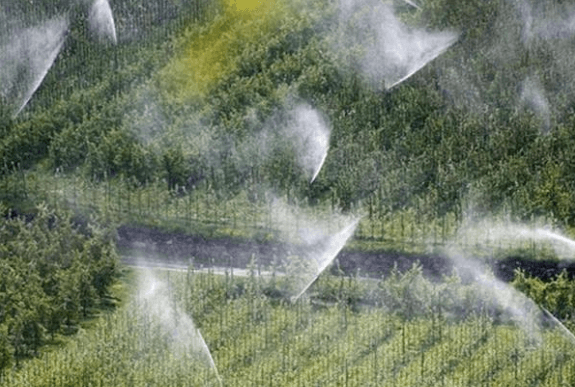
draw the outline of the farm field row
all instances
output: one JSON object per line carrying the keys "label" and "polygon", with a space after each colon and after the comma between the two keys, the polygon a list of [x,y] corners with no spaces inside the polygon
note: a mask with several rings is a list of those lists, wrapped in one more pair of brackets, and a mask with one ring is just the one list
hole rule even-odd
{"label": "farm field row", "polygon": [[[15,70],[9,93],[0,95],[0,213],[7,219],[0,231],[0,321],[0,386],[431,386],[575,386],[574,350],[575,282],[566,270],[554,280],[544,263],[567,268],[575,254],[575,179],[575,148],[573,41],[568,16],[573,11],[560,0],[520,2],[426,0],[421,8],[375,1],[301,0],[257,2],[234,0],[111,1],[115,44],[97,44],[91,37],[87,0],[70,13],[70,27],[58,58],[46,64],[43,81]],[[120,303],[109,291],[120,269],[113,241],[121,240],[115,226],[167,233],[164,245],[142,238],[137,256],[171,258],[176,234],[224,244],[290,244],[299,248],[240,255],[228,252],[197,258],[184,244],[183,262],[224,266],[223,273],[189,267],[187,271],[126,269],[131,294]],[[392,40],[406,59],[422,45],[417,38],[450,37],[442,56],[411,66],[399,84],[391,80],[392,67],[383,78],[369,70],[394,61],[381,50]],[[69,0],[39,0],[15,4],[6,15],[32,31],[52,17],[65,14]],[[332,241],[355,224],[348,250],[397,253],[383,269],[380,255],[369,262],[356,254],[353,268],[335,265],[313,284],[317,270],[337,254]],[[396,257],[409,254],[414,257],[445,256],[460,272],[438,278],[423,277],[421,265],[400,274]],[[517,270],[512,284],[493,277],[488,266],[511,257],[538,268],[544,281]],[[14,117],[19,97],[32,85],[39,88]],[[14,60],[23,66],[38,53],[14,50]],[[48,349],[62,334],[75,334],[55,349]],[[538,28],[557,25],[551,37]],[[379,27],[397,25],[390,37]]]}
{"label": "farm field row", "polygon": [[[93,183],[75,174],[50,173],[37,169],[4,177],[0,183],[5,192],[32,203],[44,201],[56,206],[63,206],[82,212],[93,212],[106,219],[112,220],[119,224],[134,224],[171,231],[203,235],[208,238],[235,238],[302,243],[301,235],[302,229],[313,228],[329,234],[339,231],[353,218],[360,219],[349,247],[376,251],[387,250],[418,254],[429,254],[439,251],[447,245],[458,246],[474,256],[504,256],[512,251],[522,256],[536,259],[553,257],[557,240],[534,235],[527,237],[525,232],[533,234],[536,229],[554,229],[554,220],[534,218],[529,222],[516,222],[505,213],[495,214],[483,221],[470,222],[465,212],[453,212],[440,216],[428,216],[429,209],[424,205],[391,211],[370,200],[347,213],[336,210],[337,205],[328,203],[315,204],[276,196],[263,190],[252,199],[245,190],[234,195],[225,194],[203,184],[190,192],[178,193],[165,189],[165,183],[160,181],[142,187],[118,178]],[[569,228],[562,234],[571,235],[573,230]]]}
{"label": "farm field row", "polygon": [[[81,332],[72,343],[64,348],[24,363],[20,370],[8,370],[0,384],[8,386],[106,386],[110,385],[219,386],[316,386],[522,386],[536,384],[542,386],[572,385],[575,381],[575,345],[555,326],[545,324],[532,330],[501,317],[506,313],[486,308],[482,311],[466,313],[456,316],[447,310],[435,309],[417,310],[411,315],[393,307],[393,302],[369,307],[347,303],[343,295],[359,289],[352,279],[342,279],[325,276],[311,289],[310,296],[293,303],[281,296],[270,295],[270,289],[282,289],[282,278],[263,279],[254,275],[244,278],[198,273],[191,270],[185,273],[133,270],[133,299],[114,313],[104,315],[92,330]],[[330,288],[342,297],[334,302],[322,302],[318,297],[319,292]],[[464,293],[468,285],[456,284],[449,288]],[[380,287],[393,287],[391,282],[381,282]],[[403,297],[403,303],[415,302]],[[447,285],[437,284],[435,290]]]}

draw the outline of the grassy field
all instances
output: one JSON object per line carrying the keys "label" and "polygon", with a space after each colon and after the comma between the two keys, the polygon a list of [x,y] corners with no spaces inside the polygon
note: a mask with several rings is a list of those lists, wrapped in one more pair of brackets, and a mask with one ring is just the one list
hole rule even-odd
{"label": "grassy field", "polygon": [[[367,284],[359,280],[324,276],[310,290],[309,296],[293,303],[278,294],[289,284],[280,278],[261,278],[256,274],[243,278],[206,273],[157,271],[151,274],[136,268],[127,275],[133,297],[114,313],[105,313],[88,331],[83,331],[63,348],[27,362],[20,369],[7,371],[1,383],[7,386],[99,386],[118,385],[143,386],[152,385],[175,386],[430,386],[564,386],[575,384],[575,343],[558,327],[550,322],[527,321],[527,325],[514,321],[500,308],[491,306],[488,298],[483,299],[473,287],[455,281],[432,284],[412,273],[396,279]],[[450,296],[468,301],[469,310],[459,305],[452,308],[440,298]],[[412,282],[395,306],[390,293],[406,282]],[[350,296],[369,297],[373,305],[352,301]],[[407,298],[407,294],[429,297],[427,301]],[[206,348],[197,332],[205,338]],[[334,297],[325,301],[326,293]],[[418,291],[413,286],[426,288]]]}

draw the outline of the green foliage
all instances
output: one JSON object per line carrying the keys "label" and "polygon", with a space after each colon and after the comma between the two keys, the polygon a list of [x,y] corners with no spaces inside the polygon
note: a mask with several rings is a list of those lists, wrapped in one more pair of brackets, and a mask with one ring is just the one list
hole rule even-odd
{"label": "green foliage", "polygon": [[[137,297],[129,304],[97,320],[93,327],[59,350],[42,354],[40,358],[23,363],[21,368],[9,368],[0,379],[0,385],[62,386],[67,385],[130,385],[136,387],[147,385],[198,386],[219,385],[218,378],[208,362],[197,360],[206,356],[204,345],[187,341],[181,335],[190,316],[206,343],[223,384],[228,386],[263,385],[354,385],[358,386],[403,385],[467,385],[522,386],[532,384],[548,386],[569,385],[574,382],[574,360],[567,355],[573,344],[556,329],[543,329],[536,346],[532,334],[508,323],[495,322],[490,310],[452,318],[447,314],[451,301],[458,304],[473,287],[462,283],[455,276],[438,283],[425,282],[419,285],[421,271],[417,266],[405,273],[396,272],[382,281],[324,276],[312,287],[310,296],[293,303],[264,294],[273,281],[282,281],[281,277],[267,278],[253,273],[247,277],[196,272],[190,267],[187,273],[168,271],[155,272],[156,279],[170,288],[169,295],[159,306],[152,300],[143,301]],[[401,304],[350,308],[343,297],[334,302],[320,293],[335,288],[342,294],[377,292],[392,298],[396,291],[414,294],[412,316],[401,314],[409,309]],[[420,311],[418,299],[427,299],[437,308]],[[173,318],[184,323],[176,329],[166,329],[166,319]],[[145,284],[136,294],[149,292]],[[166,314],[150,313],[157,307]],[[184,352],[179,346],[191,344]]]}
{"label": "green foliage", "polygon": [[[450,29],[461,33],[457,44],[402,84],[384,94],[366,80],[348,57],[358,58],[361,47],[341,47],[341,28],[337,2],[298,2],[287,6],[285,14],[274,16],[274,28],[264,30],[229,52],[229,68],[200,96],[185,98],[177,95],[165,81],[179,71],[173,64],[189,51],[190,42],[210,37],[224,19],[198,18],[198,14],[212,15],[208,3],[199,1],[140,4],[125,0],[113,3],[117,26],[126,38],[114,47],[92,45],[87,39],[84,22],[72,26],[72,37],[29,107],[16,119],[0,113],[0,172],[5,175],[24,170],[47,158],[49,167],[61,171],[79,170],[87,180],[119,177],[140,188],[161,181],[169,194],[177,187],[188,192],[201,185],[219,200],[245,196],[258,202],[265,191],[317,206],[331,205],[345,211],[369,212],[371,225],[385,239],[388,218],[403,219],[404,214],[438,223],[444,218],[460,218],[461,208],[471,201],[478,212],[497,213],[506,209],[521,220],[543,215],[567,227],[575,223],[574,140],[573,91],[559,53],[565,43],[535,39],[526,44],[521,5],[507,1],[467,1],[459,5],[447,0],[427,1],[421,12],[400,11],[400,17],[408,24],[435,30]],[[271,150],[261,145],[265,135],[282,122],[288,111],[301,100],[324,114],[332,127],[328,157],[319,176],[311,186],[297,164],[295,151],[286,138],[274,142]],[[549,123],[521,99],[522,90],[530,78],[538,80],[549,104]],[[563,5],[554,1],[533,8],[547,15],[555,15]],[[401,237],[407,228],[423,227],[401,221]]]}
{"label": "green foliage", "polygon": [[36,355],[39,347],[45,343],[48,335],[76,331],[78,322],[92,313],[92,309],[108,296],[109,287],[117,276],[117,257],[110,232],[91,224],[83,231],[76,227],[68,214],[52,211],[42,205],[37,208],[33,220],[28,222],[19,218],[0,220],[0,237],[3,241],[0,247],[0,332],[4,332],[0,357],[3,367],[7,367],[13,358],[18,361],[23,358]]}
{"label": "green foliage", "polygon": [[[423,10],[401,15],[407,22],[438,30],[450,29],[461,33],[457,44],[394,90],[382,93],[357,73],[355,64],[341,65],[361,47],[332,48],[338,39],[337,1],[299,2],[273,28],[229,54],[230,71],[216,81],[203,96],[183,100],[173,94],[162,73],[187,48],[186,42],[211,30],[206,18],[215,7],[205,1],[149,1],[119,0],[111,3],[122,40],[118,46],[98,46],[91,43],[84,17],[74,19],[66,46],[28,107],[15,119],[5,104],[0,104],[0,172],[6,196],[34,197],[25,170],[46,159],[52,171],[77,171],[79,191],[89,208],[117,214],[122,221],[162,222],[192,228],[220,226],[235,232],[269,227],[264,192],[269,188],[294,202],[315,204],[319,213],[329,207],[368,213],[362,232],[375,238],[405,242],[446,240],[468,199],[479,213],[494,213],[505,207],[522,220],[543,215],[567,225],[575,225],[575,130],[571,73],[569,67],[554,60],[564,46],[535,40],[526,48],[520,7],[516,1],[430,0],[422,4]],[[574,385],[573,360],[556,332],[544,332],[545,345],[534,349],[530,337],[503,322],[490,299],[475,286],[463,284],[455,275],[438,284],[425,279],[419,266],[405,273],[394,271],[380,281],[322,277],[309,289],[311,301],[289,305],[285,298],[299,283],[298,273],[310,262],[292,259],[287,276],[265,281],[252,270],[249,279],[192,274],[183,282],[173,278],[173,300],[200,324],[228,385],[548,385]],[[166,333],[128,309],[103,321],[74,347],[29,363],[19,372],[10,365],[36,353],[51,334],[76,332],[79,321],[104,302],[118,267],[109,234],[94,225],[80,232],[67,215],[40,209],[33,221],[3,219],[0,230],[0,385],[205,385],[208,378],[164,351]],[[255,144],[267,127],[275,125],[298,97],[326,115],[332,126],[328,158],[317,180],[310,187],[296,164],[293,149],[283,143],[265,160]],[[563,274],[547,284],[518,272],[514,285],[561,320],[573,319],[573,282]],[[539,78],[551,106],[548,128],[535,109],[522,106],[520,90],[527,77]],[[64,178],[48,180],[37,195],[76,205],[76,185],[66,191]],[[39,22],[67,5],[46,1],[13,3],[15,8]],[[553,0],[535,11],[561,6]]]}
{"label": "green foliage", "polygon": [[575,281],[569,278],[567,271],[563,270],[556,278],[549,282],[545,282],[536,277],[529,277],[522,271],[516,271],[514,280],[512,284],[519,290],[526,294],[530,298],[560,319],[565,320],[572,321],[573,316],[575,316]]}
{"label": "green foliage", "polygon": [[492,1],[470,0],[463,3],[452,0],[436,0],[425,3],[421,18],[427,22],[430,28],[439,29],[453,29],[457,31],[461,31],[463,41],[475,40],[483,38],[490,35],[495,35],[495,31],[492,30],[493,26],[493,21],[506,9],[511,8],[505,4],[507,2],[498,0]]}
{"label": "green foliage", "polygon": [[168,186],[168,190],[173,190],[177,187],[186,187],[188,178],[192,178],[190,171],[184,158],[184,156],[181,150],[171,149],[162,154],[162,161],[163,167],[166,172],[166,178]]}

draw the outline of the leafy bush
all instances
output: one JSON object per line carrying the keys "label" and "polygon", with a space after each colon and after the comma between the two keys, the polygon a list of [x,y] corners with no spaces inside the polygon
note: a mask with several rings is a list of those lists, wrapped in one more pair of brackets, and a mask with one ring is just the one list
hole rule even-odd
{"label": "leafy bush", "polygon": [[575,282],[568,274],[564,269],[553,281],[545,282],[536,277],[527,277],[524,271],[518,270],[512,283],[516,288],[524,293],[538,304],[546,309],[556,317],[563,320],[572,320],[575,316]]}
{"label": "leafy bush", "polygon": [[0,223],[0,238],[3,242],[0,248],[0,332],[4,332],[0,362],[2,366],[10,365],[12,357],[17,360],[36,354],[39,347],[44,344],[48,335],[75,331],[79,322],[91,313],[108,295],[108,290],[118,273],[118,259],[110,230],[104,229],[91,222],[81,228],[75,225],[69,214],[54,211],[40,204],[33,220],[28,222],[19,218],[1,218]]}

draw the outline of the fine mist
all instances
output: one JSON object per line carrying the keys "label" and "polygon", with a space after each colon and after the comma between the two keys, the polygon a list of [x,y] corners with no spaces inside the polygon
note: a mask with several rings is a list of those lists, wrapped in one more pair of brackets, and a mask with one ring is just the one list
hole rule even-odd
{"label": "fine mist", "polygon": [[289,291],[292,295],[292,300],[298,300],[313,283],[334,260],[338,254],[352,236],[359,222],[359,217],[348,216],[335,213],[311,213],[295,206],[289,205],[277,198],[271,205],[271,217],[282,219],[282,223],[286,228],[280,232],[284,241],[295,246],[295,255],[288,256],[285,261],[286,274],[289,279]]}
{"label": "fine mist", "polygon": [[548,42],[552,40],[559,40],[571,38],[575,32],[575,7],[571,4],[545,4],[545,2],[539,2],[527,0],[514,2],[523,23],[522,39],[524,44],[528,45],[533,43],[537,40],[544,40]]}
{"label": "fine mist", "polygon": [[306,254],[306,259],[309,264],[300,274],[298,284],[301,289],[293,299],[296,300],[303,295],[306,291],[326,268],[330,265],[353,234],[360,219],[356,219],[339,231],[331,236],[309,246],[309,250]]}
{"label": "fine mist", "polygon": [[520,100],[524,106],[532,110],[541,122],[542,130],[543,133],[548,133],[551,125],[551,113],[548,99],[546,98],[544,90],[540,82],[536,79],[532,79],[531,77],[527,77],[523,83],[521,89],[521,93]]}
{"label": "fine mist", "polygon": [[376,1],[364,0],[354,1],[346,0],[339,3],[343,21],[349,31],[344,38],[344,42],[338,42],[345,46],[360,46],[365,53],[359,61],[359,70],[372,82],[379,88],[383,81],[384,89],[389,89],[401,83],[410,77],[454,44],[458,38],[458,34],[449,31],[439,32],[429,32],[422,29],[410,28],[399,20],[394,13],[393,6]]}
{"label": "fine mist", "polygon": [[483,263],[463,252],[454,246],[448,246],[444,252],[452,261],[455,269],[462,278],[470,279],[478,286],[480,295],[485,305],[490,308],[494,307],[501,311],[502,315],[502,319],[516,324],[527,333],[535,342],[540,342],[542,337],[541,332],[541,323],[543,315],[542,311],[535,302],[516,289],[511,285],[497,279]]}
{"label": "fine mist", "polygon": [[39,26],[13,31],[8,42],[1,47],[0,66],[0,93],[10,103],[16,105],[15,114],[17,116],[27,104],[41,84],[49,70],[52,66],[64,43],[69,22],[64,17],[58,17],[49,20]]}
{"label": "fine mist", "polygon": [[[443,63],[445,67],[438,76],[438,82],[444,94],[448,96],[454,105],[476,113],[488,115],[505,99],[510,103],[531,109],[540,122],[542,134],[546,134],[551,130],[554,119],[565,109],[569,109],[575,95],[575,70],[572,59],[575,54],[573,42],[575,35],[575,8],[572,4],[534,0],[520,0],[516,1],[491,2],[494,18],[489,24],[493,26],[482,44],[477,46],[475,50],[459,51],[451,58]],[[477,57],[487,58],[489,63],[496,64],[497,78],[504,80],[505,88],[495,89],[491,79],[474,70],[474,64]]]}
{"label": "fine mist", "polygon": [[458,231],[456,239],[468,246],[475,246],[476,252],[480,252],[484,255],[492,256],[499,251],[523,250],[528,249],[539,251],[544,250],[554,253],[556,258],[567,261],[575,260],[575,241],[563,235],[562,232],[539,222],[530,225],[513,222],[509,220],[499,220],[487,218],[465,221]]}
{"label": "fine mist", "polygon": [[294,144],[298,161],[300,165],[310,177],[310,182],[314,181],[319,173],[328,153],[330,130],[326,123],[317,110],[308,105],[301,104],[297,106],[290,113],[290,118],[285,130],[288,137],[291,138]]}
{"label": "fine mist", "polygon": [[109,2],[106,0],[95,0],[92,5],[89,12],[88,19],[89,28],[100,42],[104,42],[109,38],[115,45],[117,42],[116,29],[112,11]]}
{"label": "fine mist", "polygon": [[156,323],[165,336],[169,347],[176,357],[188,358],[196,364],[200,364],[213,370],[219,378],[215,364],[208,348],[202,336],[190,317],[179,308],[170,297],[170,290],[168,284],[154,276],[150,270],[142,270],[139,277],[138,296],[137,301],[142,307],[143,319],[149,319],[152,323]]}
{"label": "fine mist", "polygon": [[502,313],[501,317],[516,324],[523,330],[536,342],[541,343],[544,322],[551,320],[552,324],[558,327],[571,341],[575,340],[573,334],[556,318],[524,294],[516,289],[510,284],[496,278],[482,258],[477,258],[477,253],[484,257],[492,258],[498,250],[506,250],[523,248],[527,245],[542,245],[551,246],[558,257],[562,259],[573,259],[575,252],[575,242],[559,233],[539,224],[529,226],[516,223],[506,220],[496,220],[487,218],[477,219],[470,217],[464,221],[453,238],[444,249],[444,253],[452,262],[460,277],[477,285],[481,296],[486,304],[495,306]]}

